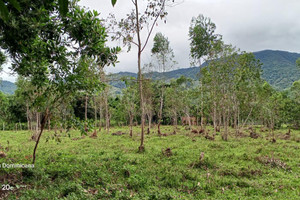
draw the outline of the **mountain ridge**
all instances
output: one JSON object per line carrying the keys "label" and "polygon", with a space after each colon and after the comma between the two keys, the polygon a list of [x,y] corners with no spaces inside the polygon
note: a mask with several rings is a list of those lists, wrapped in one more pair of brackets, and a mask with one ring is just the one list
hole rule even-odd
{"label": "mountain ridge", "polygon": [[[291,87],[293,82],[300,79],[300,70],[295,63],[298,58],[300,58],[300,53],[284,51],[280,50],[271,50],[267,49],[261,51],[253,52],[255,58],[260,60],[262,64],[262,71],[263,69],[262,78],[264,79],[272,85],[275,89],[279,90],[283,90]],[[188,68],[181,68],[166,72],[162,76],[162,73],[158,72],[154,72],[148,73],[144,76],[150,77],[155,80],[160,79],[163,77],[167,80],[179,78],[182,75],[196,80],[198,76],[197,76],[200,70],[199,67],[190,67]],[[16,88],[15,84],[9,81],[4,80],[1,82],[0,80],[0,91],[9,94],[13,94]],[[137,73],[131,72],[122,71],[117,73],[111,74],[116,80],[124,76],[137,77]],[[114,81],[109,83],[114,87],[121,89],[125,87],[125,83],[121,81]]]}
{"label": "mountain ridge", "polygon": [[[271,84],[275,89],[279,90],[283,90],[288,88],[292,86],[293,82],[300,79],[300,69],[295,65],[296,60],[300,57],[300,53],[291,52],[279,50],[263,50],[261,51],[253,52],[255,58],[261,61],[262,65],[262,78]],[[177,69],[170,71],[164,73],[164,78],[168,80],[174,78],[178,78],[182,75],[196,80],[200,71],[199,67],[191,67],[189,68],[183,68]],[[162,73],[156,72],[146,73],[145,77],[146,76],[150,77],[155,80],[162,78]],[[112,82],[110,84],[118,88],[122,88],[126,85],[119,82]],[[115,77],[121,77],[121,75],[124,75],[128,72],[120,72],[112,75]],[[137,77],[137,74],[130,71],[131,77]],[[205,62],[201,67],[206,66]]]}
{"label": "mountain ridge", "polygon": [[1,81],[0,79],[0,91],[2,91],[4,93],[9,94],[13,94],[17,87],[16,86],[14,83],[9,81],[3,80]]}

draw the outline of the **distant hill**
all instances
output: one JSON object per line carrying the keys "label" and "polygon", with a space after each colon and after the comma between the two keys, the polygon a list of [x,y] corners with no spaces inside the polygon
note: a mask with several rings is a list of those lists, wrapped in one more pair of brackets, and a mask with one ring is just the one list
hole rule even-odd
{"label": "distant hill", "polygon": [[13,83],[12,82],[3,80],[4,81],[0,81],[0,91],[1,91],[6,94],[13,94],[16,89],[16,85]]}
{"label": "distant hill", "polygon": [[[291,87],[293,82],[300,79],[300,69],[297,68],[295,64],[296,60],[300,57],[300,53],[293,53],[284,51],[270,50],[263,50],[265,51],[254,52],[255,57],[263,63],[262,68],[263,72],[261,76],[275,88],[279,90],[283,90],[287,88]],[[183,68],[163,73],[166,80],[179,78],[181,76],[185,76],[196,80],[198,76],[199,71],[199,67],[193,67],[189,68]],[[127,72],[121,72],[110,75],[110,78],[114,80],[109,83],[113,86],[113,90],[117,93],[121,93],[121,89],[125,87],[124,81],[114,81],[120,79],[125,76],[130,77],[137,77],[137,73]],[[15,84],[8,81],[2,81],[0,84],[0,91],[9,94],[13,94],[16,88]],[[162,79],[163,74],[158,72],[153,72],[145,75],[145,76],[150,77],[155,80]]]}
{"label": "distant hill", "polygon": [[[291,87],[293,82],[300,79],[300,69],[297,68],[295,64],[296,60],[300,57],[300,53],[292,53],[284,51],[268,50],[263,50],[265,51],[254,52],[255,57],[260,60],[263,65],[262,66],[263,73],[262,74],[262,78],[268,82],[275,88],[279,90],[283,90],[287,88]],[[184,68],[171,71],[165,73],[164,75],[167,80],[174,79],[178,78],[183,75],[193,79],[197,79],[199,71],[199,67],[192,67],[190,68]],[[153,72],[150,74],[146,74],[146,76],[150,77],[155,80],[162,79],[163,75],[161,74],[163,73]],[[129,76],[133,77],[137,77],[136,73],[121,72],[113,75],[114,77]],[[121,82],[115,81],[110,83],[116,87],[123,88],[125,85]]]}
{"label": "distant hill", "polygon": [[291,86],[293,82],[300,79],[300,69],[297,68],[295,63],[298,57],[299,58],[300,57],[300,53],[292,53],[284,51],[264,50],[265,51],[254,52],[255,57],[260,60],[263,64],[262,68],[263,72],[262,77],[268,82],[275,88],[281,90],[285,89]]}

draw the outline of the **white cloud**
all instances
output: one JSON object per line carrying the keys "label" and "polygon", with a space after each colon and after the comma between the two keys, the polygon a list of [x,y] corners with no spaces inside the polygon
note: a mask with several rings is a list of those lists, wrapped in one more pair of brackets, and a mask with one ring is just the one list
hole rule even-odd
{"label": "white cloud", "polygon": [[[168,9],[169,14],[167,18],[167,24],[161,23],[156,27],[152,36],[157,32],[161,32],[169,38],[171,46],[174,50],[175,56],[179,68],[190,67],[189,54],[188,30],[191,18],[200,14],[211,18],[217,27],[217,33],[222,34],[225,42],[230,43],[245,51],[258,51],[266,49],[283,50],[295,52],[300,52],[300,19],[300,11],[299,13],[300,4],[300,0],[185,0],[182,4]],[[106,18],[110,12],[115,14],[117,18],[122,18],[131,10],[132,6],[131,0],[118,0],[116,6],[112,7],[110,0],[83,0],[78,3],[95,10],[101,13],[101,17]],[[131,52],[127,53],[126,48],[119,56],[120,63],[113,67],[108,67],[107,72],[113,72],[126,71],[137,72],[137,57],[136,49],[133,48]],[[150,50],[152,46],[152,37],[149,44],[144,53],[143,62],[146,63],[150,61]],[[146,0],[139,1],[145,6]],[[1,78],[6,79],[6,75],[1,74]]]}

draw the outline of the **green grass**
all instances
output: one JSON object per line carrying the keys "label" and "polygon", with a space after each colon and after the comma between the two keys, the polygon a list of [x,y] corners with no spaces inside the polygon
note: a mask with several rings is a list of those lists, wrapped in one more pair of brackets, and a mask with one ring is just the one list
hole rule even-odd
{"label": "green grass", "polygon": [[[34,169],[0,169],[0,184],[8,184],[15,188],[11,191],[1,191],[0,198],[13,199],[148,199],[271,199],[300,199],[300,153],[299,132],[293,131],[291,139],[287,140],[277,139],[276,143],[271,143],[265,136],[255,139],[249,137],[237,138],[231,136],[227,142],[221,140],[221,136],[217,135],[215,141],[210,141],[199,135],[195,135],[181,128],[177,134],[159,138],[154,130],[150,135],[146,135],[145,142],[146,152],[138,153],[139,140],[138,127],[135,127],[133,139],[128,135],[114,136],[103,133],[98,133],[98,138],[94,139],[87,137],[77,140],[71,140],[81,135],[76,131],[71,132],[70,137],[65,133],[61,134],[60,142],[52,138],[53,133],[46,131],[42,137],[37,153],[36,163]],[[0,158],[0,163],[31,163],[31,156],[35,142],[29,140],[31,133],[25,131],[21,132],[0,132],[0,143],[3,151],[8,155],[4,158]],[[167,148],[171,148],[172,156],[167,156],[161,152]],[[120,130],[128,133],[128,128],[113,128],[111,132]],[[163,133],[172,132],[172,127],[163,127]],[[205,157],[200,162],[199,158],[202,151]],[[283,133],[287,130],[279,130],[276,135]]]}

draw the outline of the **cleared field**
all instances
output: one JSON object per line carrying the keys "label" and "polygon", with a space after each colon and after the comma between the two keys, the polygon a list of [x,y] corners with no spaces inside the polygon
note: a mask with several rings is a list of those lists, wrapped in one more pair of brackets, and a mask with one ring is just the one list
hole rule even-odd
{"label": "cleared field", "polygon": [[[261,136],[256,139],[250,138],[248,131],[244,132],[244,137],[230,136],[228,142],[222,141],[220,135],[216,136],[214,141],[205,139],[201,134],[194,134],[180,126],[177,134],[163,137],[158,137],[154,129],[150,135],[146,135],[145,142],[146,152],[138,153],[139,140],[138,127],[135,127],[133,139],[127,134],[119,136],[109,135],[103,132],[99,133],[97,138],[86,137],[82,139],[79,132],[62,133],[59,137],[52,137],[54,133],[46,131],[42,137],[37,153],[37,160],[33,169],[0,168],[0,184],[8,184],[13,189],[8,191],[1,190],[1,198],[10,199],[115,199],[300,199],[300,133],[292,130],[291,138],[282,139],[287,131],[284,129],[276,131],[276,142],[272,142],[265,133],[256,132]],[[13,164],[17,163],[30,164],[32,151],[35,143],[30,139],[31,133],[25,131],[21,132],[0,132],[1,151],[5,153],[6,157],[0,158],[0,163]],[[174,131],[172,127],[162,126],[163,133],[170,133]],[[128,128],[113,128],[110,132],[122,131],[128,133]]]}

